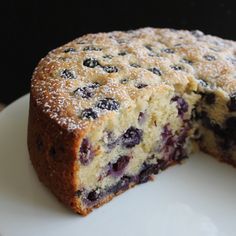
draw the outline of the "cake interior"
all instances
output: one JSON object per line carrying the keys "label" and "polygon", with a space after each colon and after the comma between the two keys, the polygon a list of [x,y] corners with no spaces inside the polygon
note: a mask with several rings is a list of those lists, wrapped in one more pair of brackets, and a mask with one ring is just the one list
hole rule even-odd
{"label": "cake interior", "polygon": [[[116,194],[123,191],[136,184],[144,183],[151,179],[152,175],[157,173],[174,164],[179,163],[186,158],[192,152],[196,149],[196,142],[202,150],[214,155],[219,159],[235,165],[236,161],[235,151],[236,147],[235,142],[235,134],[236,118],[227,113],[228,106],[224,101],[220,92],[212,93],[206,90],[203,92],[200,90],[189,94],[188,91],[181,92],[177,92],[171,88],[163,85],[148,93],[143,92],[136,100],[133,105],[124,109],[108,118],[104,117],[103,123],[96,127],[91,127],[91,131],[82,140],[78,153],[80,169],[78,173],[78,177],[80,184],[80,188],[76,193],[77,197],[81,200],[87,208],[96,206],[102,199],[111,194]],[[213,120],[213,116],[219,118]]]}

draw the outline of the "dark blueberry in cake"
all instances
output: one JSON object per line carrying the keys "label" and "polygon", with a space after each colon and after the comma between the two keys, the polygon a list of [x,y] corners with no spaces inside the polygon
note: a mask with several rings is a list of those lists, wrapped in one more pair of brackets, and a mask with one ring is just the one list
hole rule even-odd
{"label": "dark blueberry in cake", "polygon": [[167,140],[168,138],[173,136],[171,130],[169,126],[169,124],[166,124],[163,128],[163,130],[161,134],[163,140]]}
{"label": "dark blueberry in cake", "polygon": [[152,49],[151,45],[145,45],[145,48],[149,50],[150,51],[152,51]]}
{"label": "dark blueberry in cake", "polygon": [[162,159],[158,160],[158,164],[157,162],[159,170],[165,170],[168,166],[168,162],[165,160]]}
{"label": "dark blueberry in cake", "polygon": [[84,48],[83,51],[100,51],[103,49],[92,46],[88,46]]}
{"label": "dark blueberry in cake", "polygon": [[79,40],[81,41],[77,41],[76,44],[85,44],[87,42],[85,41]]}
{"label": "dark blueberry in cake", "polygon": [[96,119],[98,117],[97,112],[92,109],[93,108],[87,108],[89,109],[84,109],[81,113],[81,118],[84,119]]}
{"label": "dark blueberry in cake", "polygon": [[114,73],[118,72],[118,68],[115,66],[111,66],[107,65],[109,66],[104,66],[103,69],[105,72],[110,73]]}
{"label": "dark blueberry in cake", "polygon": [[169,54],[172,54],[176,52],[174,50],[170,48],[165,48],[167,49],[164,49],[161,51]]}
{"label": "dark blueberry in cake", "polygon": [[181,97],[177,96],[173,97],[171,100],[172,102],[176,102],[177,103],[178,115],[181,117],[183,117],[184,113],[188,111],[188,105],[186,101]]}
{"label": "dark blueberry in cake", "polygon": [[122,44],[126,43],[126,40],[122,39],[117,39],[117,43]]}
{"label": "dark blueberry in cake", "polygon": [[86,98],[87,99],[92,97],[94,93],[93,91],[100,86],[100,84],[96,82],[90,84],[86,87],[84,87],[76,89],[73,93],[76,95],[78,95],[82,97],[82,98]]}
{"label": "dark blueberry in cake", "polygon": [[120,106],[120,105],[117,101],[112,98],[106,98],[101,100],[97,103],[96,107],[97,107],[104,110],[118,110]]}
{"label": "dark blueberry in cake", "polygon": [[85,99],[91,98],[93,94],[91,90],[86,87],[81,87],[83,88],[79,88],[74,91],[74,94],[77,94],[83,98],[87,98]]}
{"label": "dark blueberry in cake", "polygon": [[149,85],[142,83],[140,83],[135,86],[135,87],[139,89],[143,88],[148,86]]}
{"label": "dark blueberry in cake", "polygon": [[208,85],[208,84],[205,80],[201,79],[198,79],[199,83],[199,85],[203,87],[207,87]]}
{"label": "dark blueberry in cake", "polygon": [[121,84],[127,84],[129,80],[126,78],[122,79],[120,81]]}
{"label": "dark blueberry in cake", "polygon": [[153,163],[153,165],[149,165],[145,163],[144,162],[143,170],[140,172],[139,177],[139,183],[143,183],[147,182],[150,178],[151,175],[154,174],[158,174],[159,170],[158,164],[154,165]]}
{"label": "dark blueberry in cake", "polygon": [[178,71],[183,70],[183,67],[179,65],[173,65],[171,66],[170,66],[173,70]]}
{"label": "dark blueberry in cake", "polygon": [[75,194],[78,198],[79,197],[82,195],[82,190],[77,190]]}
{"label": "dark blueberry in cake", "polygon": [[61,73],[60,76],[65,79],[76,79],[75,74],[75,73],[68,69],[64,69]]}
{"label": "dark blueberry in cake", "polygon": [[226,131],[225,129],[226,134],[229,138],[233,139],[236,144],[236,117],[230,117],[225,121]]}
{"label": "dark blueberry in cake", "polygon": [[225,133],[222,127],[213,120],[210,119],[205,111],[202,111],[200,115],[202,123],[205,127],[210,129],[211,130],[217,135],[223,138],[224,138],[225,134]]}
{"label": "dark blueberry in cake", "polygon": [[99,65],[99,61],[98,63],[97,59],[93,58],[87,58],[89,59],[85,59],[83,63],[83,65],[90,68],[94,68]]}
{"label": "dark blueberry in cake", "polygon": [[118,160],[115,163],[111,164],[110,170],[109,172],[111,175],[116,177],[122,174],[124,170],[127,166],[130,160],[130,157],[126,155],[122,156],[120,156]]}
{"label": "dark blueberry in cake", "polygon": [[204,95],[204,99],[207,104],[210,105],[214,104],[216,100],[215,94],[213,93],[208,93]]}
{"label": "dark blueberry in cake", "polygon": [[64,53],[75,52],[76,52],[76,49],[74,48],[66,48],[64,51]]}
{"label": "dark blueberry in cake", "polygon": [[131,148],[137,145],[141,142],[143,134],[143,131],[140,129],[133,127],[131,127],[122,135],[121,140],[122,146],[124,146],[126,148]]}
{"label": "dark blueberry in cake", "polygon": [[220,140],[219,144],[220,146],[223,150],[227,150],[231,148],[234,144],[234,141],[229,139],[230,138],[225,138],[221,140]]}
{"label": "dark blueberry in cake", "polygon": [[81,164],[86,165],[88,165],[92,160],[94,156],[94,154],[92,150],[92,146],[88,140],[87,138],[84,138],[81,144],[80,149],[80,155],[79,157]]}
{"label": "dark blueberry in cake", "polygon": [[181,47],[183,45],[180,43],[178,43],[173,46],[177,47]]}
{"label": "dark blueberry in cake", "polygon": [[183,58],[182,61],[187,64],[192,65],[194,63],[190,60],[185,58]]}
{"label": "dark blueberry in cake", "polygon": [[131,63],[130,66],[136,68],[140,68],[141,66],[135,63]]}
{"label": "dark blueberry in cake", "polygon": [[104,55],[103,58],[108,59],[112,59],[114,57],[111,55]]}
{"label": "dark blueberry in cake", "polygon": [[182,145],[177,144],[177,146],[174,151],[173,154],[173,155],[171,159],[177,162],[183,161],[182,160],[187,158],[187,155],[184,149],[183,149]]}
{"label": "dark blueberry in cake", "polygon": [[161,76],[162,74],[160,70],[158,68],[154,67],[155,68],[149,68],[148,70],[157,75]]}
{"label": "dark blueberry in cake", "polygon": [[49,151],[49,155],[53,158],[55,159],[56,157],[56,151],[55,147],[52,146]]}
{"label": "dark blueberry in cake", "polygon": [[216,57],[212,55],[205,55],[203,56],[205,60],[210,61],[215,61],[216,59]]}
{"label": "dark blueberry in cake", "polygon": [[109,193],[113,193],[115,194],[122,190],[122,191],[128,189],[129,185],[129,184],[132,180],[131,181],[131,177],[127,176],[123,176],[118,183],[111,187],[106,191]]}
{"label": "dark blueberry in cake", "polygon": [[36,139],[36,146],[39,152],[41,152],[43,149],[43,145],[44,147],[43,141],[41,137],[41,136],[38,135]]}
{"label": "dark blueberry in cake", "polygon": [[100,84],[96,82],[92,82],[94,83],[89,84],[87,87],[91,89],[95,89],[101,86],[100,85]]}
{"label": "dark blueberry in cake", "polygon": [[100,195],[100,192],[97,190],[92,190],[94,191],[89,192],[87,196],[87,199],[92,202],[93,202],[99,199]]}
{"label": "dark blueberry in cake", "polygon": [[145,122],[146,118],[146,116],[144,112],[140,112],[138,118],[138,123],[141,125]]}
{"label": "dark blueberry in cake", "polygon": [[124,56],[128,53],[124,52],[119,52],[118,55],[120,56]]}
{"label": "dark blueberry in cake", "polygon": [[228,107],[229,111],[234,112],[232,111],[236,111],[236,93],[235,93],[231,95],[230,98],[230,99],[227,105],[228,105]]}

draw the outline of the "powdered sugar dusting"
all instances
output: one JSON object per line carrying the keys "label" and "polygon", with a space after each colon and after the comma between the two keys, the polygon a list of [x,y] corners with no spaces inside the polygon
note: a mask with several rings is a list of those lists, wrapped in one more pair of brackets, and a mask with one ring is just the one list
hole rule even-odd
{"label": "powdered sugar dusting", "polygon": [[[34,72],[31,87],[31,93],[37,104],[43,112],[47,114],[60,125],[71,131],[79,129],[83,129],[90,123],[111,112],[119,113],[119,109],[126,107],[137,99],[149,90],[162,84],[167,84],[175,88],[178,84],[182,83],[183,90],[188,88],[189,80],[203,78],[208,81],[210,87],[221,88],[227,93],[231,93],[236,88],[235,69],[235,62],[236,42],[221,39],[217,37],[206,35],[199,31],[192,32],[181,30],[145,28],[126,32],[117,32],[94,34],[86,35],[52,51],[44,58],[43,58]],[[105,111],[97,108],[96,105],[98,101],[105,98],[112,98],[121,105],[118,110]],[[97,119],[89,119],[81,118],[81,114],[84,109],[91,109],[96,113]],[[156,68],[161,71],[161,75],[150,72],[150,68]],[[137,89],[137,83],[146,84],[145,89]],[[93,63],[85,64],[84,61],[89,58],[93,59]],[[75,89],[80,89],[81,93],[75,95]],[[120,83],[125,79],[128,83]],[[137,66],[130,66],[134,62]],[[224,77],[224,81],[220,78]]]}

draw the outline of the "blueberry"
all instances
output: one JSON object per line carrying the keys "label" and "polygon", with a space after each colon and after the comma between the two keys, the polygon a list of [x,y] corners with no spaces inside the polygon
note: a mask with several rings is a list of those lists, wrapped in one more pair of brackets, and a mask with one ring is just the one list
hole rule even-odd
{"label": "blueberry", "polygon": [[108,65],[109,66],[103,66],[103,70],[108,73],[114,73],[118,72],[118,68],[116,66],[112,66]]}
{"label": "blueberry", "polygon": [[118,55],[120,56],[124,56],[128,53],[124,52],[119,52]]}
{"label": "blueberry", "polygon": [[143,132],[142,130],[131,126],[122,136],[121,139],[122,146],[124,146],[126,148],[131,148],[137,145],[141,142],[143,134]]}
{"label": "blueberry", "polygon": [[97,59],[93,58],[87,58],[89,59],[85,59],[83,63],[83,65],[90,68],[94,68],[99,65],[99,61],[98,63]]}
{"label": "blueberry", "polygon": [[83,51],[100,51],[103,49],[92,46],[88,46],[84,48],[83,47]]}
{"label": "blueberry", "polygon": [[201,79],[197,79],[199,80],[199,85],[203,87],[207,87],[208,85],[208,84],[205,80]]}
{"label": "blueberry", "polygon": [[236,117],[230,117],[226,119],[225,123],[226,131],[225,129],[226,134],[229,138],[233,139],[236,144]]}
{"label": "blueberry", "polygon": [[146,119],[146,116],[144,112],[140,112],[138,118],[138,122],[141,126],[143,124]]}
{"label": "blueberry", "polygon": [[104,110],[118,110],[120,106],[120,104],[112,98],[106,98],[101,100],[97,103],[96,107],[101,109]]}
{"label": "blueberry", "polygon": [[77,94],[83,98],[87,98],[85,99],[91,98],[93,94],[92,91],[90,91],[87,87],[83,87],[81,88],[77,88],[74,92],[74,94]]}
{"label": "blueberry", "polygon": [[176,52],[172,49],[168,48],[164,49],[161,51],[169,54],[172,54]]}
{"label": "blueberry", "polygon": [[131,63],[130,66],[136,68],[140,68],[141,66],[135,63]]}
{"label": "blueberry", "polygon": [[204,99],[207,104],[210,105],[214,104],[216,100],[215,94],[213,93],[208,93],[204,95]]}
{"label": "blueberry", "polygon": [[180,43],[178,43],[173,46],[177,47],[181,47],[183,45]]}
{"label": "blueberry", "polygon": [[135,87],[139,89],[143,88],[148,86],[149,85],[142,83],[140,83],[135,86]]}
{"label": "blueberry", "polygon": [[75,193],[76,196],[79,197],[82,195],[82,190],[77,190]]}
{"label": "blueberry", "polygon": [[152,49],[151,45],[145,45],[145,48],[149,50],[150,51],[152,51]]}
{"label": "blueberry", "polygon": [[68,69],[64,69],[61,73],[60,76],[65,79],[76,79],[75,73]]}
{"label": "blueberry", "polygon": [[104,55],[103,58],[108,59],[112,59],[114,57],[111,55]]}
{"label": "blueberry", "polygon": [[90,84],[87,86],[87,87],[91,89],[95,89],[101,86],[100,85],[98,82],[94,82]]}
{"label": "blueberry", "polygon": [[185,58],[183,58],[182,61],[187,64],[192,65],[194,63],[190,60]]}
{"label": "blueberry", "polygon": [[148,70],[157,75],[161,76],[162,74],[160,70],[158,68],[154,67],[153,68],[149,68]]}
{"label": "blueberry", "polygon": [[216,60],[216,57],[212,55],[204,55],[203,58],[208,61],[212,61]]}
{"label": "blueberry", "polygon": [[181,97],[177,96],[173,97],[171,100],[172,102],[176,102],[177,103],[178,115],[181,117],[183,117],[184,113],[188,111],[188,105],[186,101]]}
{"label": "blueberry", "polygon": [[76,49],[74,48],[66,48],[64,51],[64,53],[75,52],[76,52]]}
{"label": "blueberry", "polygon": [[173,68],[171,69],[178,71],[183,70],[183,67],[179,65],[173,65],[169,67]]}
{"label": "blueberry", "polygon": [[87,99],[92,97],[94,93],[93,90],[99,87],[100,86],[99,83],[95,82],[96,83],[93,83],[87,86],[87,87],[78,88],[72,93],[77,94],[83,98],[87,98]]}
{"label": "blueberry", "polygon": [[80,149],[80,154],[79,158],[82,165],[88,165],[92,160],[94,156],[94,154],[92,150],[92,146],[87,138],[84,138],[81,144]]}
{"label": "blueberry", "polygon": [[122,79],[120,81],[121,84],[127,84],[129,80],[126,78]]}
{"label": "blueberry", "polygon": [[122,44],[126,43],[126,40],[124,39],[117,39],[117,41],[116,39],[117,43]]}
{"label": "blueberry", "polygon": [[204,126],[209,129],[211,130],[217,135],[223,138],[225,137],[225,133],[223,128],[213,120],[210,119],[205,111],[203,111],[202,113],[201,111],[200,117],[201,115],[201,119],[203,126]]}
{"label": "blueberry", "polygon": [[54,146],[52,146],[49,151],[49,155],[53,158],[55,159],[56,157],[56,150]]}
{"label": "blueberry", "polygon": [[236,93],[235,93],[230,96],[230,100],[227,105],[229,110],[229,111],[234,112],[232,111],[236,111]]}
{"label": "blueberry", "polygon": [[123,176],[118,183],[111,187],[107,190],[108,193],[112,193],[116,194],[120,191],[123,190],[121,191],[128,189],[129,185],[130,181],[131,183],[132,178],[128,176]]}
{"label": "blueberry", "polygon": [[157,165],[152,164],[152,165],[144,163],[143,169],[142,170],[139,175],[139,183],[144,183],[148,181],[149,179],[150,181],[150,176],[153,174],[158,174],[159,170],[159,166],[156,164]]}
{"label": "blueberry", "polygon": [[130,160],[130,157],[126,155],[122,155],[124,156],[120,156],[118,160],[115,163],[111,164],[109,173],[113,176],[116,177],[122,174],[124,170],[127,166]]}
{"label": "blueberry", "polygon": [[41,136],[38,135],[36,139],[36,146],[39,152],[41,152],[43,150],[44,144],[42,139]]}
{"label": "blueberry", "polygon": [[89,192],[87,196],[87,199],[92,202],[93,202],[99,199],[100,195],[100,192],[96,190],[92,190],[94,191]]}
{"label": "blueberry", "polygon": [[96,112],[91,108],[87,108],[89,109],[84,109],[81,113],[81,118],[84,119],[96,119],[98,117],[97,112]]}

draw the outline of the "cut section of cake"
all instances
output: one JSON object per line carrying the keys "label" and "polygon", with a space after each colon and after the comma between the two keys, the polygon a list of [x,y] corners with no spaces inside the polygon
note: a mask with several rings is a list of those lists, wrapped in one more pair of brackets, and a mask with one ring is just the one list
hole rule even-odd
{"label": "cut section of cake", "polygon": [[199,147],[204,151],[211,154],[218,159],[236,165],[236,43],[196,31],[145,28],[133,31],[92,34],[86,35],[50,52],[46,57],[41,60],[33,75],[31,86],[28,131],[28,147],[31,160],[40,180],[56,195],[58,199],[78,213],[85,215],[131,187],[146,182],[169,166],[180,163]]}

